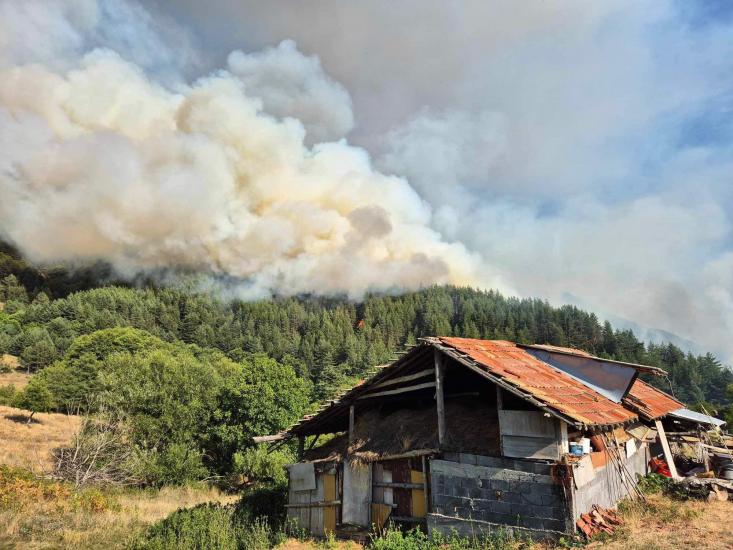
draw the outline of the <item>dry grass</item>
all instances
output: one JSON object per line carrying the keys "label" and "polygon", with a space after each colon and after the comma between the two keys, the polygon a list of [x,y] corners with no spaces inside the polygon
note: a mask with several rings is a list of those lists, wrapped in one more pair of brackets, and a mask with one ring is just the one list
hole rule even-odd
{"label": "dry grass", "polygon": [[603,543],[595,543],[590,546],[612,549],[659,550],[674,550],[682,548],[693,548],[697,550],[718,549],[733,549],[733,502],[675,501],[660,495],[650,495],[648,506],[634,505],[624,507],[623,516],[625,523],[620,532],[610,541]]}
{"label": "dry grass", "polygon": [[69,548],[102,549],[123,548],[149,525],[169,515],[179,508],[194,506],[203,502],[234,503],[238,498],[234,495],[227,495],[214,488],[206,487],[195,488],[184,487],[180,488],[168,488],[158,491],[129,490],[104,493],[104,498],[113,504],[100,511],[94,511],[87,508],[50,507],[42,502],[28,503],[21,507],[0,511],[0,548],[34,549]]}
{"label": "dry grass", "polygon": [[20,409],[0,405],[0,464],[24,468],[37,473],[46,472],[52,468],[51,453],[52,449],[70,444],[80,425],[80,418],[72,415],[36,413],[34,420],[30,425],[25,422],[28,413]]}
{"label": "dry grass", "polygon": [[21,365],[19,358],[13,355],[7,354],[0,354],[0,363],[14,369],[19,369]]}

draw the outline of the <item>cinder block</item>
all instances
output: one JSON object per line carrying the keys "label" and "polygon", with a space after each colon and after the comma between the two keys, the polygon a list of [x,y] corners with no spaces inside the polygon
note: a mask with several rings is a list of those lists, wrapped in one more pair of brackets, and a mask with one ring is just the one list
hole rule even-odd
{"label": "cinder block", "polygon": [[564,521],[558,520],[547,519],[543,519],[542,522],[543,529],[557,531],[561,531],[561,532],[565,531],[566,526]]}
{"label": "cinder block", "polygon": [[515,470],[523,472],[535,473],[534,469],[534,465],[533,463],[521,460],[514,460],[512,465]]}
{"label": "cinder block", "polygon": [[478,465],[477,459],[477,455],[465,453],[459,453],[459,462],[466,464]]}
{"label": "cinder block", "polygon": [[443,455],[442,459],[448,461],[456,462],[460,462],[458,453],[448,452],[444,452]]}
{"label": "cinder block", "polygon": [[501,524],[510,525],[518,525],[516,517],[512,515],[486,511],[482,516],[486,518],[484,521]]}
{"label": "cinder block", "polygon": [[471,489],[475,488],[479,488],[479,478],[468,477],[466,478],[462,478],[460,483],[463,488]]}
{"label": "cinder block", "polygon": [[505,514],[509,515],[513,514],[513,504],[501,501],[493,501],[489,503],[489,508],[488,508],[491,512]]}
{"label": "cinder block", "polygon": [[490,484],[490,487],[495,490],[508,491],[510,490],[510,485],[507,481],[501,480],[492,480]]}
{"label": "cinder block", "polygon": [[559,520],[565,522],[568,516],[568,514],[564,507],[556,506],[557,507],[552,507],[552,511],[551,516],[552,519]]}
{"label": "cinder block", "polygon": [[559,497],[562,495],[562,490],[560,485],[543,483],[540,483],[536,485],[537,494],[546,495],[551,495]]}
{"label": "cinder block", "polygon": [[544,521],[552,521],[539,518],[524,516],[523,517],[519,517],[518,521],[513,524],[519,526],[531,529],[545,529],[544,525]]}

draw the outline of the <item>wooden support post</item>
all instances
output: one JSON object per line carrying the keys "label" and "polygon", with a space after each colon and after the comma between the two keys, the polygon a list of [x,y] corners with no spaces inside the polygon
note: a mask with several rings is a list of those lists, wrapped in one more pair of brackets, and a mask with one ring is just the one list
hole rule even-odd
{"label": "wooden support post", "polygon": [[303,436],[299,436],[298,439],[298,444],[297,459],[298,461],[303,460],[304,456],[305,441],[305,437]]}
{"label": "wooden support post", "polygon": [[438,438],[439,446],[442,446],[445,440],[445,435],[446,431],[445,422],[444,395],[444,369],[441,352],[437,349],[434,350],[435,374],[436,381],[435,384],[438,421]]}
{"label": "wooden support post", "polygon": [[569,453],[569,445],[567,424],[563,420],[555,419],[556,424],[557,423],[559,434],[558,442],[559,446],[559,456],[560,458],[565,454]]}
{"label": "wooden support post", "polygon": [[354,435],[355,413],[355,408],[353,404],[349,408],[349,424],[348,439],[349,447],[353,443],[354,439]]}
{"label": "wooden support post", "polygon": [[424,482],[424,491],[425,511],[428,515],[431,511],[429,504],[429,494],[428,492],[429,488],[428,479],[427,462],[424,454],[422,457],[423,484]]}
{"label": "wooden support post", "polygon": [[665,460],[667,463],[673,479],[681,479],[676,469],[670,447],[661,421],[659,420],[655,420],[655,425],[664,454]]}
{"label": "wooden support post", "polygon": [[496,384],[496,393],[497,415],[497,420],[499,428],[499,445],[500,455],[503,456],[504,450],[503,440],[502,433],[501,412],[503,409],[503,405],[502,388]]}

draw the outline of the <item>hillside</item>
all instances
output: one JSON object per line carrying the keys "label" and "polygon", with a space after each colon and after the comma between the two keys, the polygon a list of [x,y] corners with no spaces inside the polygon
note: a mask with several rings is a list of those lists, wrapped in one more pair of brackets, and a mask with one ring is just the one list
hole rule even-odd
{"label": "hillside", "polygon": [[[670,344],[643,344],[629,330],[617,330],[591,313],[572,306],[556,308],[541,300],[508,298],[496,292],[454,287],[432,287],[396,296],[372,295],[361,301],[307,296],[246,302],[220,300],[213,296],[181,289],[103,285],[86,271],[80,279],[60,268],[51,276],[34,270],[18,258],[2,263],[3,276],[0,282],[0,349],[3,359],[0,369],[0,463],[24,469],[3,471],[10,491],[19,483],[33,493],[61,495],[62,503],[25,501],[11,495],[0,509],[0,542],[55,548],[94,542],[114,546],[112,536],[123,540],[141,536],[150,522],[168,516],[177,506],[209,501],[232,502],[238,498],[201,485],[201,480],[217,480],[223,488],[240,490],[242,482],[253,490],[252,501],[280,511],[284,479],[283,465],[293,460],[294,449],[286,445],[269,455],[251,442],[254,435],[279,431],[340,388],[368,375],[375,365],[386,363],[422,336],[437,334],[546,343],[582,348],[600,356],[660,366],[668,371],[670,378],[651,381],[692,404],[702,402],[722,415],[731,413],[733,374],[710,354],[693,356]],[[652,540],[661,548],[675,548],[679,531],[665,524],[690,526],[698,545],[715,549],[718,538],[731,536],[722,526],[714,537],[704,529],[708,517],[725,527],[730,504],[680,504],[664,500],[647,509],[629,511],[626,530],[609,543],[612,547],[639,540],[641,548]],[[67,448],[76,436],[81,443],[80,461],[66,457],[53,482],[24,477],[27,471],[48,472],[52,470],[51,451]],[[190,511],[203,516],[207,528],[227,523],[233,509],[215,507]],[[311,543],[290,540],[285,547],[308,548]],[[73,488],[80,473],[92,480]],[[69,412],[91,414],[89,424]],[[271,542],[282,534],[259,533]],[[170,516],[186,523],[186,511]],[[660,513],[667,518],[661,523],[651,521]],[[173,486],[200,486],[193,492]],[[35,411],[33,422],[25,423],[30,411]],[[258,530],[250,521],[248,534]]]}

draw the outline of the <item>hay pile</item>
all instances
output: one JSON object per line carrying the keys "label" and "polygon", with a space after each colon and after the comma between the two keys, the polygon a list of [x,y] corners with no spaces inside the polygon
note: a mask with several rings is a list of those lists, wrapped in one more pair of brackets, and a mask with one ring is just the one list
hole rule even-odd
{"label": "hay pile", "polygon": [[[437,415],[435,404],[411,408],[397,408],[385,405],[356,414],[353,445],[348,450],[348,457],[368,462],[377,460],[381,457],[400,454],[411,451],[438,448]],[[473,397],[446,400],[446,430],[447,440],[441,449],[493,456],[499,455],[499,433],[495,405]],[[340,460],[347,455],[348,434],[343,434],[306,453],[306,460]]]}

